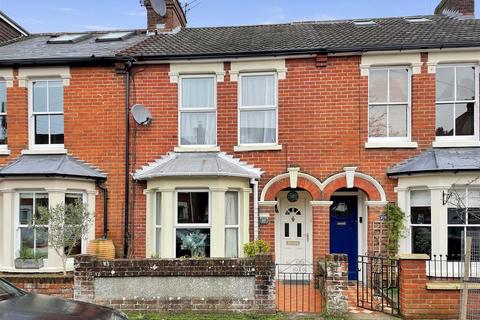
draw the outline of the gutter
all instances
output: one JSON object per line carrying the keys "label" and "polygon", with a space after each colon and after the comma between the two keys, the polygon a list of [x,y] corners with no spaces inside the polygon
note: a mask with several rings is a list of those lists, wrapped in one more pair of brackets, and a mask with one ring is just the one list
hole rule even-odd
{"label": "gutter", "polygon": [[386,172],[388,177],[389,177],[410,176],[422,174],[445,173],[444,172],[452,173],[467,172],[471,172],[480,171],[480,168],[463,168],[465,169],[459,168],[455,168],[457,169],[451,169],[431,170],[424,170],[407,172],[391,173]]}
{"label": "gutter", "polygon": [[17,65],[26,66],[44,65],[61,64],[65,64],[100,63],[106,63],[123,62],[129,60],[129,58],[121,56],[115,57],[98,57],[92,56],[90,57],[64,58],[51,58],[29,59],[1,60],[0,61],[0,66],[13,66]]}
{"label": "gutter", "polygon": [[129,201],[130,169],[130,86],[131,70],[133,62],[130,60],[125,63],[125,119],[126,123],[125,144],[125,181],[124,214],[124,257],[127,258],[128,256],[129,244],[130,233],[129,235]]}
{"label": "gutter", "polygon": [[106,239],[108,238],[108,189],[100,184],[101,183],[97,183],[97,187],[103,191],[104,199],[104,205],[103,203],[104,209],[103,229],[103,238]]}

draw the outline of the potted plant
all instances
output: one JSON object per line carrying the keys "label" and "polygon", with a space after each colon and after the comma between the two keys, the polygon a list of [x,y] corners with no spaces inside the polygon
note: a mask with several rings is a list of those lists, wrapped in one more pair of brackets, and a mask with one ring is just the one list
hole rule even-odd
{"label": "potted plant", "polygon": [[15,261],[15,268],[18,269],[39,269],[43,267],[43,260],[45,256],[41,254],[37,254],[32,248],[23,247],[22,245],[22,247],[19,251],[19,256]]}

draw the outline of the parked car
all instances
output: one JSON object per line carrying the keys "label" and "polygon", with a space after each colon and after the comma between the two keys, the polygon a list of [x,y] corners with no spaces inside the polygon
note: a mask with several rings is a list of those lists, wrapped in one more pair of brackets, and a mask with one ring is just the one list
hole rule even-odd
{"label": "parked car", "polygon": [[25,292],[5,280],[0,278],[0,320],[61,320],[84,320],[92,320],[96,319],[101,320],[124,320],[129,318],[124,313],[105,307],[83,302],[67,300],[49,296]]}

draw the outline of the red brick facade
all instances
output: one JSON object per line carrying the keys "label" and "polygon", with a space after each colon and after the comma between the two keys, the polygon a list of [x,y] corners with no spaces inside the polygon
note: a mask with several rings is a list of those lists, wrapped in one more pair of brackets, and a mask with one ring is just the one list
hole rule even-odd
{"label": "red brick facade", "polygon": [[[387,178],[387,168],[431,146],[435,133],[435,76],[427,73],[425,62],[421,74],[413,74],[412,91],[412,139],[420,146],[415,149],[368,149],[364,147],[368,133],[368,79],[360,75],[360,56],[342,57],[328,57],[326,63],[318,64],[317,58],[286,59],[288,71],[286,80],[279,80],[279,143],[284,147],[279,151],[234,152],[233,148],[237,143],[237,97],[238,83],[231,81],[227,73],[225,81],[217,83],[218,119],[217,140],[221,150],[233,155],[264,171],[260,183],[259,194],[268,181],[293,166],[301,167],[301,171],[322,181],[335,174],[341,173],[346,166],[358,167],[357,171],[372,177],[382,185],[389,201],[395,201],[394,187],[397,181]],[[124,211],[124,111],[124,76],[115,74],[113,66],[72,67],[70,85],[65,87],[65,146],[71,154],[101,169],[108,175],[107,184],[109,191],[109,237],[114,240],[118,255],[122,252]],[[178,97],[177,84],[169,82],[169,64],[134,66],[134,81],[131,104],[142,103],[150,108],[154,119],[150,126],[138,128],[132,135],[132,171],[158,158],[175,148],[178,143]],[[10,156],[4,156],[0,162],[6,163],[28,148],[27,89],[19,87],[16,80],[13,88],[8,88],[8,127]],[[145,257],[145,182],[133,182],[130,196],[131,210],[132,254],[137,257]],[[299,178],[299,186],[311,192],[312,200],[329,200],[331,194],[345,185],[345,179],[334,180],[322,191],[309,181]],[[369,181],[355,178],[354,185],[365,192],[370,200],[380,200],[378,191]],[[98,237],[102,235],[103,218],[102,195],[98,194],[97,199],[96,229]],[[271,187],[266,200],[274,199],[277,192],[287,186],[288,180],[283,180]],[[326,242],[328,225],[324,225],[321,230],[314,230],[314,237]],[[328,245],[314,242],[315,252],[328,253]],[[274,230],[261,230],[262,237],[274,242]],[[314,208],[314,221],[318,221],[317,212],[324,208]],[[427,54],[423,53],[421,61],[426,62]],[[229,70],[229,63],[225,63],[225,70]]]}

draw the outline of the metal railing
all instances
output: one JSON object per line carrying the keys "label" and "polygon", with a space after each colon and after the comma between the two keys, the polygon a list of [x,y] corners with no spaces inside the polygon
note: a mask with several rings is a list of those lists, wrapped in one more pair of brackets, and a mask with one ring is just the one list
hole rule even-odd
{"label": "metal railing", "polygon": [[[463,255],[432,255],[430,260],[426,261],[426,269],[427,277],[431,280],[456,280],[460,281],[464,275],[465,271],[465,260]],[[472,260],[470,263],[470,277],[475,278],[480,278],[480,261],[476,260]]]}
{"label": "metal railing", "polygon": [[368,256],[358,256],[357,263],[358,270],[357,281],[357,306],[367,309],[386,313],[394,315],[399,315],[399,260],[388,257]]}

